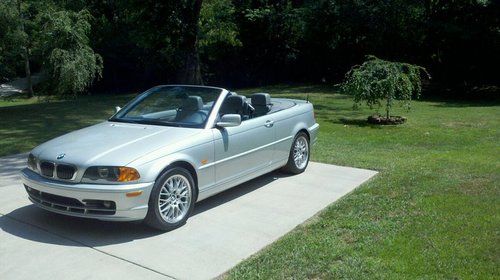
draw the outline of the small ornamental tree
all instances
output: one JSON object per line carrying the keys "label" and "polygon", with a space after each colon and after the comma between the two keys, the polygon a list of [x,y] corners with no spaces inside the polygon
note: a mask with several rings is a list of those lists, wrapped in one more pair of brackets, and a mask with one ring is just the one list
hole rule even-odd
{"label": "small ornamental tree", "polygon": [[85,10],[77,12],[63,10],[59,11],[48,9],[39,18],[41,25],[40,40],[42,44],[42,54],[45,58],[44,64],[52,78],[52,86],[57,94],[72,94],[75,96],[83,92],[90,87],[94,80],[102,76],[103,63],[102,58],[99,54],[95,53],[90,46],[91,24],[92,17],[89,11]]}
{"label": "small ornamental tree", "polygon": [[405,108],[409,111],[411,99],[420,97],[422,86],[421,78],[423,73],[430,78],[427,72],[423,67],[406,63],[386,61],[373,56],[367,56],[367,60],[363,64],[355,66],[346,74],[345,82],[342,85],[342,90],[347,94],[353,95],[354,99],[354,107],[357,108],[363,101],[371,108],[376,107],[380,108],[385,106],[386,117],[386,121],[390,121],[390,113],[395,101],[398,101]]}

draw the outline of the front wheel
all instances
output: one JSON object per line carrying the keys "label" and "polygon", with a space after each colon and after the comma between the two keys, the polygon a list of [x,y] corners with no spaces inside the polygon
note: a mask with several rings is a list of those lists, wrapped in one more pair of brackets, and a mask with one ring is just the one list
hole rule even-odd
{"label": "front wheel", "polygon": [[194,195],[195,191],[194,181],[189,171],[183,168],[176,167],[169,169],[160,176],[156,182],[151,193],[148,206],[148,212],[144,222],[148,225],[155,228],[166,231],[172,230],[184,224],[192,211],[194,207],[195,199]]}
{"label": "front wheel", "polygon": [[298,174],[304,172],[308,165],[310,152],[309,138],[307,134],[303,132],[299,132],[295,137],[293,142],[291,148],[287,164],[283,167],[283,171],[294,174]]}

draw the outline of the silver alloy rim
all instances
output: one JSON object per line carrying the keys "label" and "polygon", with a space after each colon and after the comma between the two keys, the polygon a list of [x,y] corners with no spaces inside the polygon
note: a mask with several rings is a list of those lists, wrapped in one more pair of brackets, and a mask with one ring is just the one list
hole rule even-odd
{"label": "silver alloy rim", "polygon": [[158,202],[159,210],[162,217],[167,223],[174,223],[178,222],[183,219],[186,215],[189,209],[191,202],[191,190],[189,180],[185,177],[181,175],[177,174],[168,178],[165,182],[161,188],[159,195]]}
{"label": "silver alloy rim", "polygon": [[293,157],[295,164],[298,169],[302,169],[306,167],[308,160],[309,152],[307,139],[303,136],[301,136],[296,139],[293,149]]}

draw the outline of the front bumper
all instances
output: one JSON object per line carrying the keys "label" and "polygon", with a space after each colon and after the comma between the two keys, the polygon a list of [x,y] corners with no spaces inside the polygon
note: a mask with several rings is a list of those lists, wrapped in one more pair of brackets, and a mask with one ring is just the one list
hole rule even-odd
{"label": "front bumper", "polygon": [[[21,172],[22,183],[27,187],[30,200],[39,207],[50,211],[66,215],[89,218],[93,218],[101,220],[124,221],[143,220],[147,214],[149,197],[154,184],[154,182],[148,183],[126,184],[117,185],[85,184],[76,184],[57,181],[45,178],[25,167]],[[93,203],[96,201],[105,201],[114,202],[113,207],[115,211],[103,210],[92,210],[97,208],[90,206],[89,201]],[[126,193],[142,191],[141,195],[133,197],[127,197]]]}

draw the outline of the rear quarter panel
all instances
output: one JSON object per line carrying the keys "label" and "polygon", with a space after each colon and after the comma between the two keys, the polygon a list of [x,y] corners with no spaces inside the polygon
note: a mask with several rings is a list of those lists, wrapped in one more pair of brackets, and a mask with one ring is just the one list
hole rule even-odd
{"label": "rear quarter panel", "polygon": [[274,153],[274,157],[275,161],[282,161],[287,160],[294,137],[300,130],[304,129],[306,130],[314,125],[315,121],[313,113],[313,104],[300,100],[292,100],[297,104],[295,106],[272,114],[275,123],[276,143]]}

